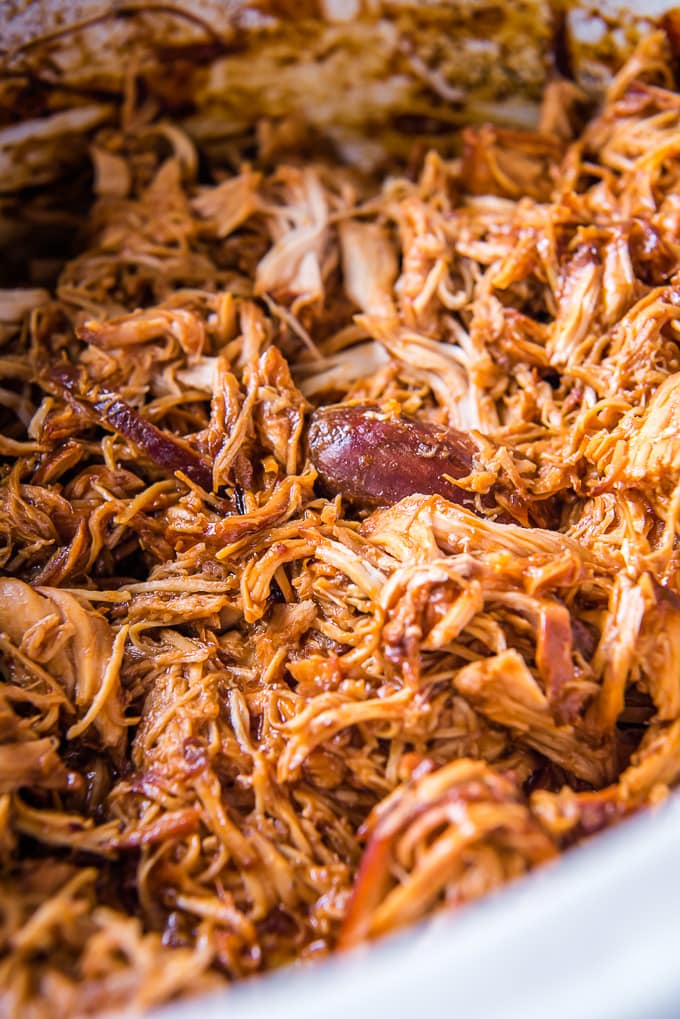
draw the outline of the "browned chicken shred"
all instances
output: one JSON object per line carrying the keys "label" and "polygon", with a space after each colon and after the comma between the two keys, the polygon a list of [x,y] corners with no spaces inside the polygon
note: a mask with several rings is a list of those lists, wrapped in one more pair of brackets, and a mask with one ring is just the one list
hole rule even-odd
{"label": "browned chicken shred", "polygon": [[328,158],[202,166],[190,138],[143,106],[119,128],[97,128],[92,150],[97,198],[82,222],[80,253],[65,260],[55,287],[0,294],[0,657],[0,1013],[19,1019],[64,1019],[122,1006],[144,1008],[374,938],[443,909],[455,910],[562,854],[569,846],[666,797],[680,778],[680,109],[666,35],[646,37],[585,127],[576,128],[577,87],[557,80],[547,88],[538,132],[468,126],[457,159],[429,152],[416,174],[395,166],[381,179]]}

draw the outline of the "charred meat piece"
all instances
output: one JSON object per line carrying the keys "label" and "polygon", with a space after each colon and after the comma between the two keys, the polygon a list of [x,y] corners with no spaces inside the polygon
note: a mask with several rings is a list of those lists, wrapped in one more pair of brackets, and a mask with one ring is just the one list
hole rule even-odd
{"label": "charred meat piece", "polygon": [[[317,409],[312,417],[309,435],[310,456],[324,486],[331,492],[363,506],[390,505],[412,494],[439,495],[472,509],[477,509],[476,494],[456,485],[456,480],[470,475],[478,449],[472,439],[461,431],[416,420],[403,415],[384,413],[378,407],[367,405],[339,405]],[[483,495],[482,504],[493,508],[497,504],[493,495]]]}
{"label": "charred meat piece", "polygon": [[52,367],[45,382],[45,387],[66,399],[68,403],[102,425],[126,437],[157,465],[173,472],[182,471],[193,481],[208,491],[212,488],[212,470],[210,464],[183,440],[162,430],[144,418],[129,404],[114,393],[100,385],[90,389],[86,376],[76,366],[64,361]]}

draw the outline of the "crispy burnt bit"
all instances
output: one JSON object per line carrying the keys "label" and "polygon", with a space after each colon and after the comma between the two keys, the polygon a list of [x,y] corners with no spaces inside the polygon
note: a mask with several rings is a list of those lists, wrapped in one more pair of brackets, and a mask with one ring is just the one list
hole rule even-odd
{"label": "crispy burnt bit", "polygon": [[552,10],[553,24],[553,34],[551,54],[555,69],[563,78],[573,81],[575,76],[574,72],[571,36],[567,12],[563,10]]}
{"label": "crispy burnt bit", "polygon": [[209,492],[212,487],[212,471],[209,462],[195,451],[183,440],[160,429],[145,419],[132,407],[113,392],[99,385],[92,389],[84,373],[70,363],[63,361],[52,367],[42,383],[45,389],[65,399],[73,408],[128,439],[157,465],[173,472],[182,471],[188,478]]}

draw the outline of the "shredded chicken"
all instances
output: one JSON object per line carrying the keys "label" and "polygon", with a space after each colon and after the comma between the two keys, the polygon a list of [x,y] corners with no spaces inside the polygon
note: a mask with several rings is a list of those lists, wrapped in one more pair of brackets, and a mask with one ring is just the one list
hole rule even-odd
{"label": "shredded chicken", "polygon": [[[132,89],[120,122],[113,106],[89,106],[65,120],[66,136],[89,125],[96,199],[79,221],[79,253],[62,250],[57,282],[29,280],[0,294],[0,914],[0,1012],[17,1019],[70,1019],[124,1006],[147,1007],[383,935],[441,909],[454,910],[558,857],[575,843],[664,798],[680,778],[680,110],[669,38],[661,30],[647,35],[588,122],[579,126],[584,97],[572,82],[549,85],[537,131],[473,125],[461,132],[459,157],[416,153],[381,176],[349,166],[330,152],[272,163],[266,134],[211,158]],[[4,143],[18,145],[27,126],[5,129]]]}

